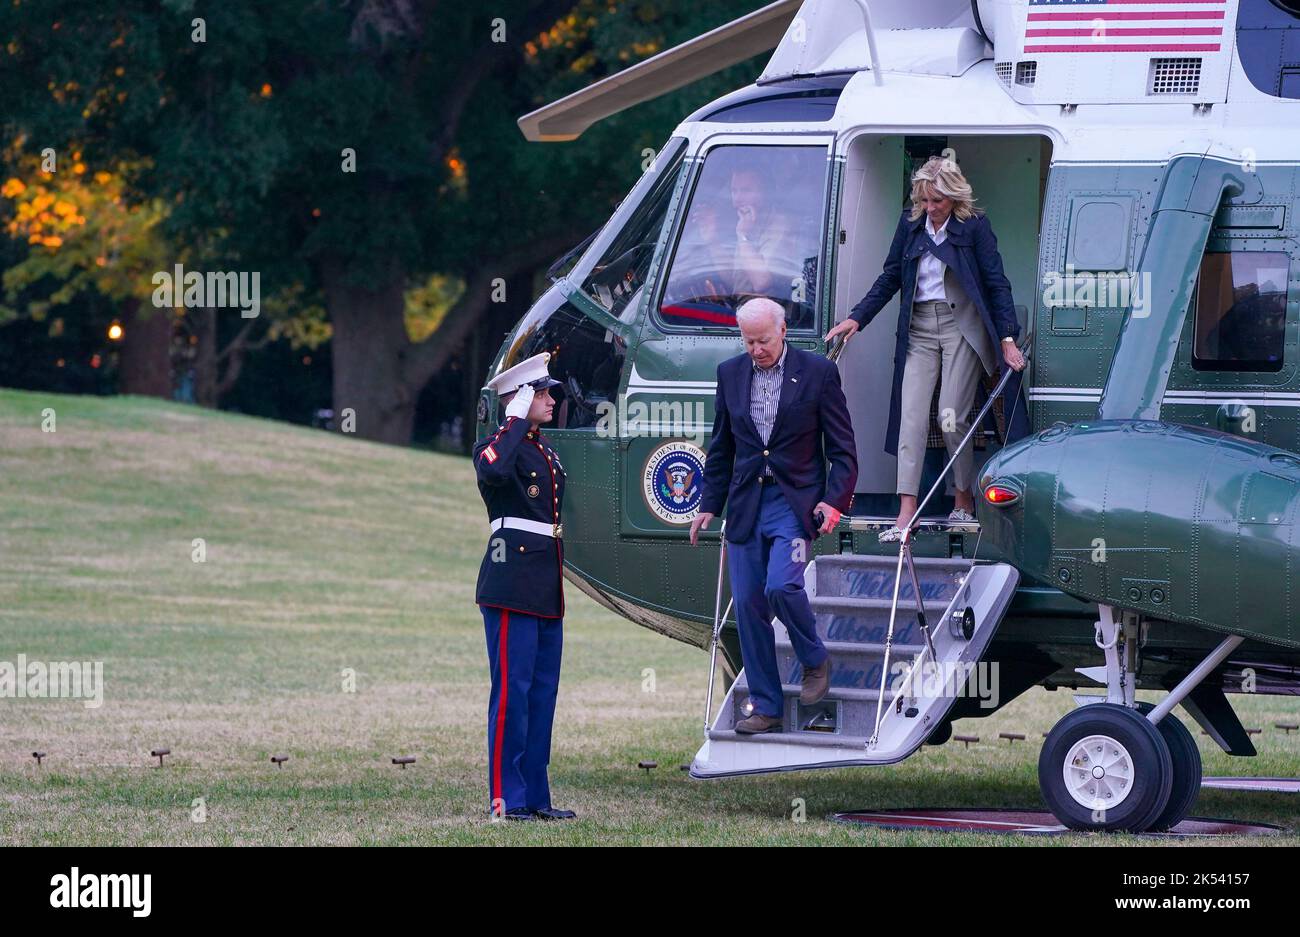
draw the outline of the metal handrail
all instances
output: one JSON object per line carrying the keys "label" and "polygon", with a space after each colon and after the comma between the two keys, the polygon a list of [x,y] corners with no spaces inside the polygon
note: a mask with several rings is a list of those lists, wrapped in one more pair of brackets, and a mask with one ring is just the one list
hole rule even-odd
{"label": "metal handrail", "polygon": [[723,520],[720,529],[720,548],[715,605],[715,613],[710,652],[710,669],[706,700],[706,708],[704,724],[704,735],[706,742],[711,725],[713,696],[716,679],[716,659],[721,627],[734,602],[734,597],[730,597],[725,611],[718,615],[721,604],[722,580],[726,551],[725,520]]}
{"label": "metal handrail", "polygon": [[[932,637],[929,630],[911,548],[912,531],[923,510],[942,484],[964,449],[969,444],[978,428],[983,422],[994,402],[1001,394],[1013,374],[1022,373],[1028,366],[1028,356],[1021,350],[1025,358],[1025,367],[1018,372],[1008,366],[971,425],[967,432],[924,498],[919,503],[902,534],[899,551],[878,695],[876,717],[872,735],[867,744],[867,748],[874,748],[878,742],[880,728],[884,713],[885,690],[888,673],[904,564],[908,567],[914,590],[918,622],[925,640],[925,647],[914,663],[895,701],[901,701],[901,693],[910,683],[917,666],[927,653],[937,663]],[[1009,429],[1011,419],[1010,415],[1006,421]]]}
{"label": "metal handrail", "polygon": [[839,339],[837,343],[834,339],[828,347],[826,357],[833,363],[837,363],[839,358],[852,335]]}

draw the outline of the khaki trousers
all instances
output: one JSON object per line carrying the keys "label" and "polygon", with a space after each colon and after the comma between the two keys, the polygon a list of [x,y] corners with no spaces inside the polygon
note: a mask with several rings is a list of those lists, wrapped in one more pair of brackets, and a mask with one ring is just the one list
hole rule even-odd
{"label": "khaki trousers", "polygon": [[[978,382],[984,370],[979,354],[963,336],[947,301],[914,302],[909,329],[909,340],[902,386],[897,462],[897,490],[899,494],[918,495],[929,427],[930,404],[934,394],[936,378],[942,378],[938,406],[940,425],[950,457],[969,430],[969,415]],[[958,489],[971,490],[973,450],[967,445],[953,467],[953,482]]]}

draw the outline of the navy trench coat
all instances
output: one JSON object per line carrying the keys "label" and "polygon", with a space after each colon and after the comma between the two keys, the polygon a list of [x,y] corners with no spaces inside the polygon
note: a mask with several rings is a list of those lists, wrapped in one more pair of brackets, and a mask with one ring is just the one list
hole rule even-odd
{"label": "navy trench coat", "polygon": [[[882,271],[865,297],[848,314],[861,328],[870,322],[901,288],[904,299],[900,306],[889,417],[885,448],[888,453],[897,455],[903,375],[907,354],[910,319],[920,257],[927,249],[952,270],[977,308],[1000,357],[1002,337],[1019,337],[1020,327],[1014,310],[1011,286],[1003,270],[995,236],[986,215],[976,214],[962,222],[954,213],[948,220],[944,242],[936,245],[925,230],[925,215],[909,221],[910,207],[902,212]],[[1002,392],[1008,444],[1029,434],[1029,422],[1021,388],[1022,372],[1013,374]],[[977,399],[984,400],[982,386]]]}

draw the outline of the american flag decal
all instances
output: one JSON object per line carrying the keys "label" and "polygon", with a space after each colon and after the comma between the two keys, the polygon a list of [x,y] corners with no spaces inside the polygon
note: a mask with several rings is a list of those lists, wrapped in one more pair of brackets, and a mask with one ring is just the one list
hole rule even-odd
{"label": "american flag decal", "polygon": [[1227,0],[1030,0],[1023,52],[1029,53],[1074,52],[1134,52],[1189,53],[1220,52]]}

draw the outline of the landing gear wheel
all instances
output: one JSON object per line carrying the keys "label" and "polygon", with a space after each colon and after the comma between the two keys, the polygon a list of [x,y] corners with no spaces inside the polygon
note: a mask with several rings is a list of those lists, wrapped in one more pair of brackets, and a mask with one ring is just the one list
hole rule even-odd
{"label": "landing gear wheel", "polygon": [[[1199,794],[1202,778],[1202,761],[1199,749],[1191,733],[1179,719],[1170,713],[1156,726],[1170,750],[1173,769],[1173,778],[1169,802],[1164,810],[1151,826],[1151,830],[1166,831],[1173,828],[1189,814]],[[1154,708],[1150,703],[1138,703],[1138,711],[1145,715]]]}
{"label": "landing gear wheel", "polygon": [[1041,792],[1050,810],[1067,827],[1078,830],[1116,830],[1140,832],[1150,829],[1169,804],[1174,774],[1171,752],[1160,731],[1138,712],[1110,702],[1085,705],[1064,716],[1049,733],[1040,753],[1038,770]]}

